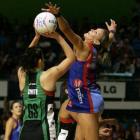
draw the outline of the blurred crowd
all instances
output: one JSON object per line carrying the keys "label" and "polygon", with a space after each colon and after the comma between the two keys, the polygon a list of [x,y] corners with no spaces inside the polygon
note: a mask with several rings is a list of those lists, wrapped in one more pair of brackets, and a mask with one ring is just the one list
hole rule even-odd
{"label": "blurred crowd", "polygon": [[[110,72],[115,73],[113,72],[122,73],[129,73],[137,75],[139,75],[138,70],[139,72],[140,66],[140,16],[139,9],[136,7],[133,11],[132,17],[129,20],[125,17],[121,17],[119,22],[118,20],[117,22],[118,26],[116,36],[109,50],[103,50],[98,57],[102,59],[98,62],[102,64],[101,66],[102,68],[98,70],[101,72]],[[33,19],[31,19],[27,22],[25,23],[21,23],[17,20],[14,20],[10,21],[4,16],[0,15],[0,77],[3,78],[15,78],[14,76],[15,74],[19,58],[19,57],[25,49],[26,49],[34,34],[34,32],[32,24]],[[44,50],[46,57],[49,61],[50,62],[47,64],[47,68],[48,67],[52,65],[58,60],[62,57],[58,47],[56,43],[51,40],[45,41],[42,39],[39,44],[42,48],[48,48]],[[97,25],[90,21],[88,17],[86,17],[79,21],[71,20],[71,25],[76,32],[81,33],[81,34],[87,30],[92,27],[96,29]],[[99,26],[106,25],[104,23]]]}
{"label": "blurred crowd", "polygon": [[[33,26],[32,23],[33,20],[28,21],[30,22],[25,23],[21,23],[16,20],[10,22],[7,18],[1,15],[0,16],[0,78],[3,79],[8,79],[16,80],[16,72],[19,62],[19,58],[22,54],[25,49],[26,49],[35,33],[34,32]],[[57,49],[57,44],[54,42],[48,39],[48,41],[44,41],[43,37],[38,46],[41,47],[44,49],[45,58],[49,61],[46,61],[50,63],[45,65],[48,67],[52,65],[53,65],[59,57],[62,57],[60,52],[59,50],[59,46]],[[57,59],[56,58],[57,55]]]}

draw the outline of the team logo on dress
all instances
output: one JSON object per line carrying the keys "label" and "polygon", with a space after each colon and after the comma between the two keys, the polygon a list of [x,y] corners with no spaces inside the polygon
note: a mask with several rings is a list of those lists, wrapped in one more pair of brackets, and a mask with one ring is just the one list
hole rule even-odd
{"label": "team logo on dress", "polygon": [[77,94],[78,99],[80,104],[83,104],[83,95],[81,89],[82,85],[82,81],[79,79],[75,79],[73,82],[75,89],[75,90]]}
{"label": "team logo on dress", "polygon": [[82,87],[82,81],[79,79],[75,79],[73,82],[73,84],[75,88]]}
{"label": "team logo on dress", "polygon": [[29,83],[28,95],[35,96],[38,94],[38,89],[36,87],[36,83]]}

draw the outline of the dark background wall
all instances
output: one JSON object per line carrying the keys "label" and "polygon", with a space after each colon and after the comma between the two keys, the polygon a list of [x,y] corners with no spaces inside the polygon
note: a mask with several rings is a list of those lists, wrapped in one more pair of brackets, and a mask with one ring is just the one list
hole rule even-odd
{"label": "dark background wall", "polygon": [[[123,16],[129,17],[131,14],[131,10],[134,6],[135,2],[135,0],[90,0],[54,0],[51,2],[54,2],[60,5],[63,13],[67,18],[80,19],[87,16],[95,22],[101,22],[110,19],[108,18],[118,19],[118,20]],[[0,0],[0,13],[4,14],[5,15],[9,18],[11,19],[16,18],[20,19],[21,21],[25,21],[29,18],[33,18],[40,10],[43,6],[45,2],[48,2],[48,0]]]}

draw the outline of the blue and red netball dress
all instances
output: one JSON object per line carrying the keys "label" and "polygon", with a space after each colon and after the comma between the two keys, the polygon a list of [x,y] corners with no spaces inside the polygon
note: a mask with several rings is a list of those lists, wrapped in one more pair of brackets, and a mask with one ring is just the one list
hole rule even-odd
{"label": "blue and red netball dress", "polygon": [[97,49],[92,46],[90,46],[90,54],[86,61],[78,61],[78,60],[73,63],[69,71],[69,74],[67,82],[68,92],[70,100],[67,106],[67,110],[74,112],[85,113],[96,113],[102,111],[104,103],[103,98],[101,94],[99,86],[96,83],[96,69],[97,53]]}

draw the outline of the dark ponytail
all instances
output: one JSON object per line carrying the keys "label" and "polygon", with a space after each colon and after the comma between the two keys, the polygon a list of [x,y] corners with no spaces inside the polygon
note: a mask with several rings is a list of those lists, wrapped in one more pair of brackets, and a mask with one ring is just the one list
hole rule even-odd
{"label": "dark ponytail", "polygon": [[37,66],[39,58],[40,59],[44,60],[43,59],[43,54],[41,48],[35,47],[30,47],[32,48],[27,48],[25,51],[25,52],[22,57],[20,61],[20,65],[23,69],[23,70],[27,72],[31,72],[35,70]]}

